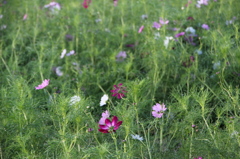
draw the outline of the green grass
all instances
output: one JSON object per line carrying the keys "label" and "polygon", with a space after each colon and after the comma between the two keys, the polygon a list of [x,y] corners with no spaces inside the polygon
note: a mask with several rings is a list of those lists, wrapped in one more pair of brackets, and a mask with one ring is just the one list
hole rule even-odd
{"label": "green grass", "polygon": [[[0,12],[3,16],[0,20],[0,26],[7,25],[5,29],[0,29],[0,159],[47,158],[65,159],[86,158],[96,159],[103,158],[142,158],[157,159],[188,158],[192,159],[200,156],[206,159],[227,158],[240,159],[240,122],[239,83],[240,79],[239,32],[239,0],[220,0],[216,2],[210,0],[208,5],[204,5],[200,8],[196,8],[197,0],[193,0],[186,8],[187,1],[130,0],[126,1],[120,0],[115,8],[112,0],[93,1],[87,9],[83,8],[80,1],[58,0],[62,7],[58,14],[53,14],[44,6],[52,1],[34,0],[26,0],[22,2],[15,0],[9,1],[0,1]],[[98,131],[98,124],[102,113],[108,110],[112,116],[117,116],[123,123],[115,133],[109,133],[105,134]],[[187,27],[193,27],[198,37],[194,37],[195,46],[191,45],[182,37],[170,41],[168,47],[164,46],[165,37],[184,32]],[[127,90],[126,96],[120,100],[112,96],[110,90],[121,82]],[[153,118],[152,113],[152,106],[158,103],[164,103],[167,109],[161,118]],[[163,26],[158,30],[152,27],[153,22],[158,22],[160,17],[169,20],[169,24]],[[34,89],[45,79],[50,79],[50,83],[46,88],[38,90]],[[121,51],[126,51],[128,57],[122,61],[116,61],[116,55]],[[100,99],[104,94],[108,94],[109,99],[106,105],[99,107]],[[63,49],[69,51],[74,50],[77,54],[60,58]],[[73,105],[69,104],[70,98],[76,95],[82,99]],[[57,76],[54,70],[58,66],[62,67],[63,76]],[[145,139],[141,141],[132,139],[131,134],[137,134]],[[69,41],[65,39],[66,34],[73,35],[73,40]],[[209,24],[210,30],[202,29],[201,24]],[[226,25],[226,21],[232,20],[235,16],[233,24]],[[144,24],[143,32],[138,34],[138,29]],[[161,33],[158,39],[153,38],[155,33]],[[147,15],[148,19],[142,19],[141,15]],[[24,13],[28,15],[27,19],[23,20]],[[134,43],[134,48],[125,46]],[[203,54],[197,54],[196,50],[201,50]],[[190,56],[194,56],[194,61],[190,61]],[[195,20],[186,20],[192,16]],[[180,28],[173,32],[171,28]],[[88,131],[90,127],[94,131]],[[101,19],[100,23],[95,21]]]}

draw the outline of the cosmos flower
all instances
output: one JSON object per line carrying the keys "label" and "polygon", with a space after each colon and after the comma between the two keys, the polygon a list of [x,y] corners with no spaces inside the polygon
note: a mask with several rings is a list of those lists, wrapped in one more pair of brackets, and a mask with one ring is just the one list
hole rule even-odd
{"label": "cosmos flower", "polygon": [[106,111],[102,113],[102,116],[98,123],[101,125],[104,125],[105,124],[105,120],[110,117],[110,114],[108,110],[106,110]]}
{"label": "cosmos flower", "polygon": [[59,3],[55,2],[50,2],[50,3],[44,6],[44,8],[47,8],[52,12],[50,13],[57,14],[60,9],[61,9],[61,5]]}
{"label": "cosmos flower", "polygon": [[91,2],[91,0],[84,0],[84,3],[83,1],[82,5],[86,10],[88,8]]}
{"label": "cosmos flower", "polygon": [[115,88],[112,90],[111,89],[112,95],[113,96],[114,96],[118,98],[119,99],[123,98],[125,95],[124,93],[128,92],[126,91],[126,87],[123,87],[121,82],[120,84],[112,86]]}
{"label": "cosmos flower", "polygon": [[105,94],[101,97],[100,106],[106,105],[106,103],[108,99],[108,95]]}
{"label": "cosmos flower", "polygon": [[210,0],[198,0],[196,6],[197,8],[201,8],[201,5],[208,5],[208,1]]}
{"label": "cosmos flower", "polygon": [[135,135],[131,134],[132,138],[140,141],[143,141],[143,137],[139,136],[140,135]]}
{"label": "cosmos flower", "polygon": [[185,32],[181,32],[175,35],[176,39],[177,38],[181,36],[185,35]]}
{"label": "cosmos flower", "polygon": [[208,25],[206,24],[202,24],[202,28],[208,30],[210,29]]}
{"label": "cosmos flower", "polygon": [[80,96],[74,95],[76,96],[71,97],[70,101],[69,102],[70,105],[73,105],[79,102],[80,102],[81,99]]}
{"label": "cosmos flower", "polygon": [[28,14],[24,14],[23,19],[24,20],[26,20],[28,16]]}
{"label": "cosmos flower", "polygon": [[118,3],[118,0],[113,0],[114,6],[116,7]]}
{"label": "cosmos flower", "polygon": [[165,107],[164,102],[162,105],[158,103],[155,103],[157,104],[152,107],[153,112],[152,110],[152,115],[156,118],[161,118],[163,114],[164,110],[165,112],[167,108]]}
{"label": "cosmos flower", "polygon": [[65,55],[67,51],[66,50],[65,48],[62,52],[60,57],[61,59],[64,58]]}
{"label": "cosmos flower", "polygon": [[139,33],[141,33],[144,28],[143,24],[139,29],[138,32]]}
{"label": "cosmos flower", "polygon": [[161,27],[161,24],[156,22],[153,22],[153,26],[151,27],[158,29]]}
{"label": "cosmos flower", "polygon": [[169,41],[173,39],[173,37],[169,37],[167,35],[165,41],[164,39],[164,44],[165,48],[167,48],[169,43]]}
{"label": "cosmos flower", "polygon": [[185,30],[186,33],[191,33],[189,34],[195,35],[196,31],[193,27],[187,27]]}
{"label": "cosmos flower", "polygon": [[120,51],[116,57],[116,61],[123,61],[127,56],[126,51]]}
{"label": "cosmos flower", "polygon": [[164,25],[169,23],[169,20],[165,20],[161,18],[160,17],[159,23],[160,21],[160,24]]}
{"label": "cosmos flower", "polygon": [[49,85],[49,83],[50,79],[46,79],[42,82],[43,83],[34,88],[36,89],[39,90],[37,89],[42,89]]}
{"label": "cosmos flower", "polygon": [[55,71],[58,77],[59,76],[63,76],[63,72],[61,71],[62,67],[61,66],[57,66],[59,67],[56,67]]}
{"label": "cosmos flower", "polygon": [[117,129],[121,126],[122,122],[123,121],[118,121],[118,117],[116,116],[115,115],[112,119],[112,121],[108,119],[105,120],[105,124],[103,125],[100,124],[99,127],[101,129],[97,129],[101,132],[104,133],[109,133],[116,132]]}
{"label": "cosmos flower", "polygon": [[66,54],[66,56],[70,56],[75,54],[75,51],[73,50],[71,51],[70,52]]}

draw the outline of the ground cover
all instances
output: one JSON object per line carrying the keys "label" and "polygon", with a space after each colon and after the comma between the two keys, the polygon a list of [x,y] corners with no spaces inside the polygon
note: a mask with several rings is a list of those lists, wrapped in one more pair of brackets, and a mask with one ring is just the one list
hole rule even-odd
{"label": "ground cover", "polygon": [[0,159],[13,158],[74,158],[147,158],[151,159],[186,158],[210,159],[221,158],[240,158],[240,128],[239,81],[240,77],[239,32],[239,0],[194,0],[190,1],[168,0],[105,0],[97,1],[93,0],[69,1],[27,0],[23,1],[11,0],[0,0],[0,155]]}

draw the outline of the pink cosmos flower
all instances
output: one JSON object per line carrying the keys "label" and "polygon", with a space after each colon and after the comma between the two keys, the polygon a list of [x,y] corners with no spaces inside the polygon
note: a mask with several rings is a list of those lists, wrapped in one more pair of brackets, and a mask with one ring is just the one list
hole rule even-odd
{"label": "pink cosmos flower", "polygon": [[196,157],[198,158],[193,158],[196,159],[204,159],[201,157]]}
{"label": "pink cosmos flower", "polygon": [[161,27],[161,24],[160,24],[156,22],[154,22],[152,27],[158,29]]}
{"label": "pink cosmos flower", "polygon": [[110,117],[110,113],[106,110],[106,111],[102,113],[102,116],[100,120],[99,119],[99,124],[102,125],[106,124],[105,123],[105,120]]}
{"label": "pink cosmos flower", "polygon": [[56,13],[61,9],[61,5],[59,3],[55,2],[50,2],[50,3],[44,6],[44,8],[48,8],[52,13]]}
{"label": "pink cosmos flower", "polygon": [[110,91],[113,93],[112,96],[115,96],[119,99],[123,98],[125,95],[124,93],[128,92],[126,91],[126,87],[123,87],[121,82],[120,84],[112,86],[114,87],[114,89]]}
{"label": "pink cosmos flower", "polygon": [[118,0],[113,0],[114,6],[116,7],[118,3]]}
{"label": "pink cosmos flower", "polygon": [[169,20],[165,20],[164,22],[164,19],[160,18],[159,22],[161,23],[159,24],[165,25],[163,24],[168,24],[169,22]]}
{"label": "pink cosmos flower", "polygon": [[49,83],[50,79],[46,79],[42,82],[43,83],[34,88],[36,89],[39,90],[37,89],[42,89],[49,85]]}
{"label": "pink cosmos flower", "polygon": [[144,28],[143,24],[139,29],[138,32],[139,33],[141,33]]}
{"label": "pink cosmos flower", "polygon": [[29,15],[25,14],[24,13],[23,20],[26,20],[28,16]]}
{"label": "pink cosmos flower", "polygon": [[126,52],[124,51],[120,51],[116,57],[116,61],[123,61],[127,56]]}
{"label": "pink cosmos flower", "polygon": [[208,1],[210,0],[201,0],[197,1],[196,7],[201,8],[201,5],[208,5]]}
{"label": "pink cosmos flower", "polygon": [[89,6],[91,2],[91,0],[84,0],[84,2],[82,4],[83,7],[87,9]]}
{"label": "pink cosmos flower", "polygon": [[110,133],[114,132],[119,128],[122,123],[122,121],[118,121],[118,117],[114,116],[112,119],[112,121],[108,119],[106,119],[104,125],[101,125],[100,123],[99,128],[101,129],[97,129],[101,132],[104,133]]}
{"label": "pink cosmos flower", "polygon": [[202,28],[208,30],[210,29],[208,25],[206,24],[202,24]]}
{"label": "pink cosmos flower", "polygon": [[177,38],[181,36],[185,35],[185,32],[181,32],[175,35],[176,39]]}
{"label": "pink cosmos flower", "polygon": [[165,107],[164,102],[162,105],[158,103],[155,103],[157,104],[152,107],[153,112],[152,110],[152,115],[156,118],[161,118],[163,114],[164,110],[165,112],[167,108]]}

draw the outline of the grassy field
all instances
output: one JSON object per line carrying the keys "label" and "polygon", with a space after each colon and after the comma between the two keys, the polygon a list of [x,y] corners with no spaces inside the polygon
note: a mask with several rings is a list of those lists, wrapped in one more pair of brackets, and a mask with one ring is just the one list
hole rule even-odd
{"label": "grassy field", "polygon": [[114,0],[61,0],[54,2],[47,0],[0,0],[0,153],[0,159],[116,159],[195,159],[240,159],[240,90],[239,86],[240,76],[240,54],[239,41],[240,23],[239,0]]}

